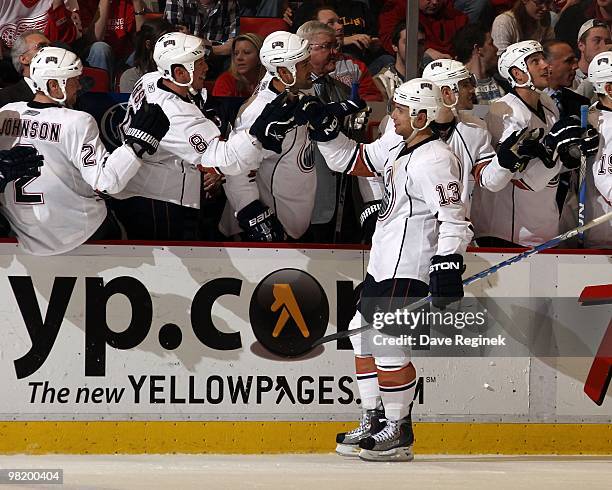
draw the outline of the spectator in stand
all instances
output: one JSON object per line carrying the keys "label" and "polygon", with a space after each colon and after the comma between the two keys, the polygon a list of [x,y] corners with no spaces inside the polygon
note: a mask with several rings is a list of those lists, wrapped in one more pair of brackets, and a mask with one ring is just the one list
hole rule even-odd
{"label": "spectator in stand", "polygon": [[582,0],[577,4],[569,7],[563,11],[555,27],[555,34],[557,39],[562,40],[568,43],[577,51],[578,47],[577,43],[579,30],[584,23],[590,19],[596,19],[607,23],[608,27],[612,29],[612,0]]}
{"label": "spectator in stand", "polygon": [[525,40],[534,40],[541,43],[554,39],[554,33],[551,27],[551,18],[550,9],[552,4],[552,0],[517,0],[511,9],[497,16],[494,21],[491,31],[493,41],[498,50],[498,55],[502,53],[509,45]]}
{"label": "spectator in stand", "polygon": [[[426,36],[425,51],[423,64],[427,64],[432,60],[443,58],[450,58],[454,55],[451,41],[455,33],[462,27],[468,23],[468,16],[455,9],[449,0],[419,0],[419,23],[423,26]],[[379,16],[379,29],[381,41],[387,52],[393,53],[391,37],[395,25],[406,18],[406,0],[386,0]]]}
{"label": "spectator in stand", "polygon": [[[405,21],[401,21],[395,28],[392,35],[392,47],[395,54],[395,58],[394,62],[384,67],[373,77],[376,84],[388,105],[389,112],[395,88],[406,81],[406,62],[405,58],[406,44],[406,28]],[[418,37],[418,61],[419,67],[421,66],[425,47],[425,34],[421,26],[419,26]]]}
{"label": "spectator in stand", "polygon": [[345,34],[345,26],[346,18],[340,19],[338,11],[328,5],[323,5],[315,10],[312,19],[328,25],[335,31],[337,40],[342,46],[342,52],[367,63],[371,73],[377,73],[385,65],[393,62],[393,57],[386,53],[382,47],[379,38],[365,33],[357,33],[347,36]]}
{"label": "spectator in stand", "polygon": [[120,92],[125,93],[131,93],[136,83],[144,74],[157,70],[156,64],[153,59],[153,52],[156,41],[165,33],[174,31],[174,27],[164,19],[153,19],[145,22],[136,36],[134,60],[134,67],[130,68],[123,72],[120,78]]}
{"label": "spectator in stand", "polygon": [[163,16],[181,32],[194,35],[204,40],[204,45],[210,49],[215,56],[207,60],[209,67],[208,78],[215,78],[225,69],[232,51],[232,41],[238,35],[239,24],[238,0],[167,0]]}
{"label": "spectator in stand", "polygon": [[482,16],[487,10],[492,8],[490,0],[454,0],[454,6],[457,10],[461,11],[467,15],[470,23],[476,23],[480,20]]}
{"label": "spectator in stand", "polygon": [[240,16],[265,17],[280,17],[285,9],[286,10],[288,3],[286,0],[240,0]]}
{"label": "spectator in stand", "polygon": [[453,42],[457,60],[463,63],[471,74],[475,77],[477,83],[475,93],[478,104],[490,104],[503,96],[505,92],[494,77],[497,71],[497,48],[492,39],[491,33],[479,24],[469,24],[456,32]]}
{"label": "spectator in stand", "polygon": [[0,107],[12,102],[28,102],[32,100],[35,94],[34,83],[30,78],[30,64],[32,59],[42,47],[49,46],[50,42],[48,38],[40,31],[36,30],[26,30],[15,39],[11,53],[13,65],[15,69],[22,77],[17,83],[1,90],[0,91]]}
{"label": "spectator in stand", "polygon": [[134,37],[144,23],[145,5],[143,0],[100,0],[98,14],[93,27],[94,42],[90,45],[86,58],[90,66],[100,68],[109,72],[111,80],[114,70],[127,61],[134,49]]}
{"label": "spectator in stand", "polygon": [[590,100],[594,99],[595,93],[591,82],[587,78],[589,64],[596,55],[609,49],[612,42],[610,29],[606,22],[595,19],[592,19],[585,22],[581,27],[578,33],[578,49],[580,53],[576,75],[573,86],[576,92],[586,97]]}
{"label": "spectator in stand", "polygon": [[233,41],[232,45],[232,58],[230,69],[219,76],[215,82],[212,93],[213,96],[239,97],[250,97],[255,90],[265,73],[265,69],[261,63],[259,56],[259,52],[262,45],[262,39],[258,35],[251,33],[246,33],[237,36]]}
{"label": "spectator in stand", "polygon": [[65,5],[63,0],[45,0],[13,1],[5,0],[0,3],[0,39],[6,46],[10,48],[19,34],[27,30],[36,30],[43,31],[47,38],[53,41],[59,41],[69,44],[76,40],[80,35],[72,19],[72,13]]}

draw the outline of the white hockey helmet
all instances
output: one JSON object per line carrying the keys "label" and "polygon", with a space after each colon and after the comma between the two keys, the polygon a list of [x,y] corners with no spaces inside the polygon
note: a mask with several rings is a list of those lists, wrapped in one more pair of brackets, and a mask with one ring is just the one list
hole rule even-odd
{"label": "white hockey helmet", "polygon": [[459,82],[463,80],[471,79],[475,85],[474,77],[467,69],[464,64],[458,61],[449,59],[441,59],[430,62],[423,71],[422,77],[432,81],[441,89],[447,85],[455,94],[455,102],[449,106],[445,105],[447,107],[452,108],[457,105],[458,100],[457,95],[459,91]]}
{"label": "white hockey helmet", "polygon": [[[506,79],[510,83],[511,87],[527,87],[535,91],[535,86],[533,85],[526,61],[528,57],[536,53],[543,53],[542,45],[538,42],[533,40],[526,40],[510,45],[501,54],[498,61],[498,68],[500,75]],[[527,82],[521,84],[517,83],[511,73],[513,66],[527,74],[528,78]]]}
{"label": "white hockey helmet", "polygon": [[[206,55],[206,51],[202,39],[195,36],[177,32],[172,32],[165,34],[158,39],[154,48],[153,58],[160,73],[163,78],[170,80],[177,85],[190,87],[193,82],[193,75],[195,62]],[[172,69],[173,65],[181,65],[190,73],[190,81],[187,83],[180,83],[175,80],[173,76]]]}
{"label": "white hockey helmet", "polygon": [[[66,84],[68,79],[80,76],[83,68],[81,61],[75,53],[58,47],[44,47],[32,58],[30,66],[30,77],[34,84],[36,89],[41,91],[48,97],[61,104],[64,104],[67,96],[66,91]],[[57,80],[63,93],[62,99],[58,99],[50,95],[48,89],[48,80]]]}
{"label": "white hockey helmet", "polygon": [[588,69],[588,80],[593,84],[594,90],[597,94],[606,95],[605,87],[606,83],[612,83],[612,52],[606,51],[595,56],[590,63]]}
{"label": "white hockey helmet", "polygon": [[296,35],[285,31],[277,31],[268,35],[264,41],[260,53],[260,59],[269,74],[282,81],[278,74],[278,67],[284,67],[289,70],[293,78],[293,83],[284,85],[291,86],[296,82],[296,64],[309,58],[310,54],[309,41]]}
{"label": "white hockey helmet", "polygon": [[394,90],[393,101],[396,103],[410,108],[410,114],[413,124],[420,111],[425,110],[427,115],[427,121],[425,125],[418,130],[424,129],[435,119],[440,109],[443,105],[441,92],[438,86],[430,80],[423,78],[416,78],[401,84]]}

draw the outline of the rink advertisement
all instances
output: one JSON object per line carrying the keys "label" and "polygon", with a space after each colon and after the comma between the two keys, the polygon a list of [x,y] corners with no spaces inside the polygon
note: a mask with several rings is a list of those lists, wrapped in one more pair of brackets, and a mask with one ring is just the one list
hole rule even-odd
{"label": "rink advertisement", "polygon": [[[1,384],[0,413],[1,420],[207,420],[288,421],[353,420],[359,408],[350,341],[346,339],[310,349],[312,341],[338,329],[346,329],[352,314],[355,287],[363,278],[368,252],[355,250],[188,247],[84,246],[68,256],[45,258],[22,255],[14,244],[0,246],[2,270],[0,320],[3,326],[0,355]],[[396,345],[399,338],[423,342],[427,345],[411,345],[419,377],[414,412],[417,421],[473,421],[610,422],[612,407],[609,394],[598,406],[582,392],[610,318],[610,305],[594,305],[579,344],[573,337],[559,335],[556,324],[579,326],[586,320],[577,299],[585,287],[610,283],[609,255],[539,255],[508,268],[468,289],[487,307],[461,316],[477,322],[496,308],[494,317],[520,319],[520,328],[502,329],[494,335],[468,335],[463,326],[451,336],[436,335],[436,327],[383,341]],[[508,257],[500,254],[470,254],[466,261],[469,275]],[[518,343],[527,350],[510,350],[525,331],[536,341]],[[442,324],[451,315],[454,328],[461,326],[456,313],[436,317]],[[534,303],[523,308],[525,295]]]}

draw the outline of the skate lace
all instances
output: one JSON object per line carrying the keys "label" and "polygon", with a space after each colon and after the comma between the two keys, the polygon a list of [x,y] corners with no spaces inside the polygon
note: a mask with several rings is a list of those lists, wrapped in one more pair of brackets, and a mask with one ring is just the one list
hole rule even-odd
{"label": "skate lace", "polygon": [[366,412],[367,413],[363,414],[360,420],[360,423],[358,427],[346,433],[347,437],[348,436],[360,434],[367,430],[369,425],[371,424],[372,415],[370,413]]}
{"label": "skate lace", "polygon": [[394,439],[397,435],[399,425],[397,421],[387,420],[386,426],[380,431],[372,436],[376,442],[376,443],[380,443],[388,441]]}

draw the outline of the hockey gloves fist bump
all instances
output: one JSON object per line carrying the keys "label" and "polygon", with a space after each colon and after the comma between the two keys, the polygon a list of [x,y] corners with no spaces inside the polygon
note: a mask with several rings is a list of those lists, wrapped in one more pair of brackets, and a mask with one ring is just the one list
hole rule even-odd
{"label": "hockey gloves fist bump", "polygon": [[139,109],[135,112],[130,121],[129,127],[125,131],[125,143],[131,146],[138,157],[141,159],[145,152],[152,155],[157,151],[160,142],[169,130],[170,124],[166,115],[158,104],[150,104],[144,99]]}
{"label": "hockey gloves fist bump", "polygon": [[36,177],[40,176],[40,168],[43,164],[44,159],[42,155],[38,155],[37,151],[34,147],[26,146],[16,146],[8,150],[0,150],[0,192],[4,192],[6,185],[10,182],[23,177]]}
{"label": "hockey gloves fist bump", "polygon": [[554,162],[558,158],[565,167],[569,169],[574,169],[579,167],[581,163],[581,159],[596,154],[599,144],[599,136],[596,130],[590,125],[586,128],[581,127],[579,119],[574,116],[561,119],[554,124],[549,133],[544,140],[544,143],[552,155]]}
{"label": "hockey gloves fist bump", "polygon": [[282,150],[282,144],[287,133],[297,126],[294,116],[294,112],[298,102],[297,98],[289,98],[284,91],[271,102],[267,104],[262,113],[253,123],[248,133],[257,138],[265,149],[281,154]]}
{"label": "hockey gloves fist bump", "polygon": [[[330,141],[336,138],[340,131],[340,122],[337,116],[331,113],[327,108],[328,104],[323,103],[319,98],[312,96],[305,96],[300,99],[300,102],[295,112],[295,118],[301,124],[309,123],[309,135],[311,140],[322,142]],[[347,105],[344,109],[340,106],[335,106],[334,110],[341,112],[353,110],[355,107]]]}
{"label": "hockey gloves fist bump", "polygon": [[462,254],[451,254],[444,256],[436,255],[432,257],[430,268],[429,281],[429,290],[432,297],[432,304],[439,309],[443,309],[448,305],[462,298],[464,294],[462,280],[462,275],[465,270]]}
{"label": "hockey gloves fist bump", "polygon": [[272,242],[285,241],[285,236],[284,229],[272,210],[258,200],[255,200],[246,206],[236,214],[239,224],[246,236],[246,241]]}
{"label": "hockey gloves fist bump", "polygon": [[539,158],[547,168],[552,168],[554,164],[546,147],[540,141],[544,132],[542,128],[530,130],[524,127],[521,131],[516,131],[500,144],[497,152],[498,156],[498,164],[513,173],[523,171],[531,159]]}

